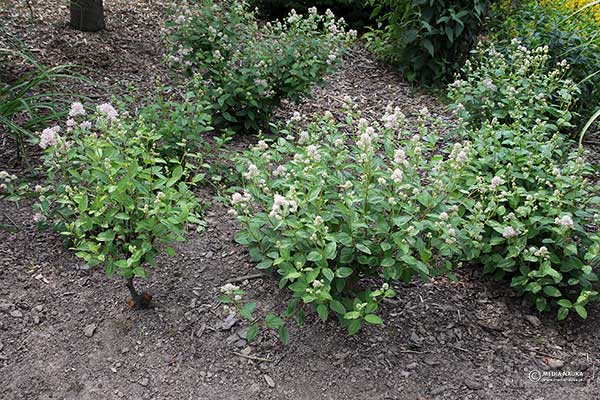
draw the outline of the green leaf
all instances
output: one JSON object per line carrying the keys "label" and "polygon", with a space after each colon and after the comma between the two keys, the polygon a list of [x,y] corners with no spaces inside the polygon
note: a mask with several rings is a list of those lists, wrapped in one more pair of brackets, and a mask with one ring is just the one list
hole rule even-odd
{"label": "green leaf", "polygon": [[348,326],[348,332],[351,336],[357,333],[360,329],[362,325],[361,320],[359,319],[353,319],[355,320],[351,320]]}
{"label": "green leaf", "polygon": [[383,324],[383,323],[382,319],[378,316],[374,314],[367,314],[364,318],[367,323],[372,324],[379,325]]}
{"label": "green leaf", "polygon": [[395,264],[395,260],[394,259],[390,257],[387,257],[382,260],[380,265],[383,267],[390,267],[394,265]]}
{"label": "green leaf", "polygon": [[112,230],[107,230],[103,232],[102,231],[99,235],[98,233],[97,239],[98,241],[107,242],[111,242],[113,241],[115,236],[115,232]]}
{"label": "green leaf", "polygon": [[351,319],[356,319],[360,317],[360,312],[358,311],[349,311],[351,312],[347,312],[344,316],[344,319],[353,320]]}
{"label": "green leaf", "polygon": [[564,320],[567,316],[569,312],[569,309],[564,307],[560,307],[558,311],[557,316],[558,320]]}
{"label": "green leaf", "polygon": [[361,243],[357,243],[356,246],[357,249],[364,253],[371,255],[372,253],[370,249],[365,245]]}
{"label": "green leaf", "polygon": [[322,260],[323,258],[322,254],[319,252],[315,251],[311,251],[307,256],[306,260],[313,262],[317,262]]}
{"label": "green leaf", "polygon": [[341,315],[345,315],[346,314],[346,310],[342,303],[341,302],[337,300],[334,300],[329,303],[331,310]]}
{"label": "green leaf", "polygon": [[322,321],[326,321],[328,317],[328,312],[327,307],[323,304],[319,304],[317,307],[317,312]]}
{"label": "green leaf", "polygon": [[167,254],[167,255],[171,256],[175,256],[175,252],[173,248],[169,246],[169,247],[166,248],[165,251]]}
{"label": "green leaf", "polygon": [[353,271],[351,268],[345,267],[340,267],[342,268],[338,268],[335,272],[335,275],[339,278],[345,278],[351,275],[352,275]]}
{"label": "green leaf", "polygon": [[246,339],[249,343],[253,341],[258,333],[259,330],[257,325],[251,325],[248,329],[246,336]]}
{"label": "green leaf", "polygon": [[280,318],[272,314],[268,314],[265,319],[265,322],[268,328],[277,329],[280,327],[284,325],[284,321]]}
{"label": "green leaf", "polygon": [[252,314],[256,308],[256,302],[248,302],[250,303],[246,303],[240,311],[240,315],[248,320],[252,320],[253,319]]}
{"label": "green leaf", "polygon": [[586,319],[588,314],[587,313],[586,308],[585,310],[584,306],[579,305],[575,305],[574,308],[577,313],[582,319]]}
{"label": "green leaf", "polygon": [[179,164],[178,166],[174,168],[173,172],[170,179],[167,181],[166,186],[169,187],[173,186],[176,183],[180,180],[183,174],[183,169]]}
{"label": "green leaf", "polygon": [[281,342],[285,345],[288,343],[289,339],[289,333],[287,328],[283,325],[281,325],[278,330],[279,338]]}
{"label": "green leaf", "polygon": [[545,286],[543,289],[544,294],[551,297],[558,297],[562,296],[561,292],[559,290],[552,286]]}
{"label": "green leaf", "polygon": [[337,246],[336,242],[329,242],[326,247],[325,250],[325,257],[328,259],[335,259]]}
{"label": "green leaf", "polygon": [[322,271],[323,276],[330,282],[334,279],[334,272],[329,268],[324,268]]}

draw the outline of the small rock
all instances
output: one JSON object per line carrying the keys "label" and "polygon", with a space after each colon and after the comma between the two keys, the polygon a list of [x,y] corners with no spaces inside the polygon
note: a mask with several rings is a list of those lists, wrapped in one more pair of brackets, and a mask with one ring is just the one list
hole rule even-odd
{"label": "small rock", "polygon": [[249,390],[250,394],[257,394],[261,391],[260,386],[258,383],[254,383],[249,387],[248,392]]}
{"label": "small rock", "polygon": [[415,369],[418,365],[416,362],[412,362],[414,363],[411,363],[407,365],[406,364],[406,369],[409,370]]}
{"label": "small rock", "polygon": [[444,392],[450,388],[448,385],[443,385],[433,388],[430,392],[432,396],[436,396],[443,393]]}
{"label": "small rock", "polygon": [[23,316],[22,312],[18,310],[14,310],[10,312],[10,315],[15,318],[22,318]]}
{"label": "small rock", "polygon": [[245,355],[247,356],[251,354],[252,350],[253,349],[249,346],[247,346],[247,347],[241,350],[240,353]]}
{"label": "small rock", "polygon": [[533,326],[537,328],[538,327],[542,324],[539,318],[533,315],[527,315],[523,318]]}
{"label": "small rock", "polygon": [[4,312],[8,312],[9,311],[13,308],[14,308],[14,304],[10,303],[0,303],[0,311]]}
{"label": "small rock", "polygon": [[221,330],[230,330],[238,321],[238,320],[235,316],[235,314],[230,314],[222,321],[221,326]]}
{"label": "small rock", "polygon": [[274,380],[269,376],[265,374],[263,376],[267,384],[270,388],[275,388],[276,385],[275,384]]}
{"label": "small rock", "polygon": [[406,378],[407,377],[411,375],[411,372],[410,371],[402,370],[400,373],[401,376]]}
{"label": "small rock", "polygon": [[564,361],[560,360],[561,359],[556,359],[548,357],[544,357],[543,362],[551,369],[555,369],[562,368],[564,365]]}
{"label": "small rock", "polygon": [[474,379],[468,378],[464,380],[464,383],[469,389],[474,390],[481,390],[483,387],[483,383]]}
{"label": "small rock", "polygon": [[97,325],[95,324],[88,324],[84,329],[84,335],[87,337],[92,337],[94,334],[97,327]]}
{"label": "small rock", "polygon": [[110,370],[114,373],[118,372],[116,371],[118,370],[114,367],[110,367]]}
{"label": "small rock", "polygon": [[148,386],[149,382],[149,379],[147,377],[143,377],[145,378],[142,378],[139,382],[140,385],[145,387]]}

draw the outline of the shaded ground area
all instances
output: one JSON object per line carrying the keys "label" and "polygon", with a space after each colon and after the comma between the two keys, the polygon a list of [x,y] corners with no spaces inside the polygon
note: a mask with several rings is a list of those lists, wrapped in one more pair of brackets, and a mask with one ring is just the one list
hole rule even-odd
{"label": "shaded ground area", "polygon": [[[232,241],[237,227],[221,205],[214,202],[207,212],[208,229],[201,234],[190,231],[187,242],[176,245],[176,257],[162,258],[143,288],[155,293],[155,309],[132,312],[125,304],[127,293],[122,281],[105,277],[101,270],[89,270],[64,247],[58,235],[36,232],[29,203],[0,202],[0,277],[0,398],[5,399],[265,399],[594,399],[600,395],[598,350],[599,308],[591,306],[589,319],[584,322],[574,318],[558,323],[553,316],[539,316],[511,292],[473,269],[460,269],[458,284],[443,278],[396,287],[399,296],[383,306],[384,327],[370,327],[355,337],[349,337],[332,321],[324,323],[310,315],[304,327],[290,323],[290,345],[282,346],[271,332],[262,332],[250,347],[245,343],[243,325],[223,326],[224,316],[216,299],[220,285],[256,272],[243,247]],[[144,46],[134,46],[121,50],[131,65],[115,61],[101,68],[101,62],[54,44],[66,32],[67,8],[52,16],[53,6],[46,6],[49,26],[30,28],[25,17],[15,19],[32,43],[37,43],[35,32],[45,36],[39,52],[50,60],[73,61],[95,68],[94,80],[108,74],[107,86],[117,94],[124,81],[138,85],[162,74],[158,32],[161,21],[144,15],[159,15],[155,2],[109,2],[106,9],[110,32],[101,40],[93,34],[69,33],[105,49],[109,56],[131,36],[150,43],[145,57]],[[349,94],[368,117],[376,117],[389,102],[401,107],[409,117],[424,106],[443,114],[443,107],[431,97],[415,93],[392,72],[371,60],[363,50],[355,50],[342,70],[330,79],[331,85],[315,90],[314,97],[299,107],[305,113],[337,108]],[[287,302],[287,293],[278,291],[276,279],[261,277],[240,281],[250,298],[258,303],[258,315],[283,311]],[[528,378],[533,371],[545,372],[560,371],[581,374],[583,382],[533,382]],[[282,117],[297,109],[288,104],[281,113]],[[208,193],[200,193],[208,205],[212,202]],[[101,51],[88,48],[90,57]]]}

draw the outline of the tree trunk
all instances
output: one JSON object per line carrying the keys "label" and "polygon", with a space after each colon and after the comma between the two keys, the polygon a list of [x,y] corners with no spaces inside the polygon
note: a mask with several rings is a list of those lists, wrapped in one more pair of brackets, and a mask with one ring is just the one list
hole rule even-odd
{"label": "tree trunk", "polygon": [[74,28],[83,31],[89,31],[94,32],[99,31],[105,28],[103,4],[103,0],[71,0],[70,5],[70,25]]}

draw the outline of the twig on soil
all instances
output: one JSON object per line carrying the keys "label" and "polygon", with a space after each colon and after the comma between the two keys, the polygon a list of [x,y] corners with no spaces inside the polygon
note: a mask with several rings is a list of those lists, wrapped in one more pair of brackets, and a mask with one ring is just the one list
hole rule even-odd
{"label": "twig on soil", "polygon": [[269,276],[263,273],[254,273],[256,274],[251,274],[239,277],[233,278],[226,281],[232,283],[238,282],[242,282],[245,280],[255,279],[258,278],[265,277]]}
{"label": "twig on soil", "polygon": [[399,350],[400,353],[420,354],[422,354],[433,353],[430,351],[418,351],[406,349],[404,350]]}
{"label": "twig on soil", "polygon": [[20,229],[19,228],[12,218],[8,215],[4,213],[3,212],[4,217],[6,217],[12,224],[16,229]]}
{"label": "twig on soil", "polygon": [[240,357],[252,360],[266,362],[273,362],[273,360],[259,357],[248,355],[236,352],[233,352],[231,353]]}

